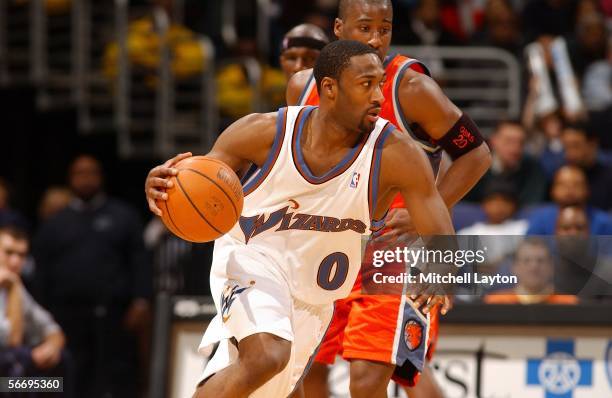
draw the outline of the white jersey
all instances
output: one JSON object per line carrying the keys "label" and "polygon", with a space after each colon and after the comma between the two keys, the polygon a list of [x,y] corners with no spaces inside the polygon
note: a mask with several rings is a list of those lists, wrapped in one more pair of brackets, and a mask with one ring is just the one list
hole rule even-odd
{"label": "white jersey", "polygon": [[[248,181],[244,187],[245,198],[242,214],[239,221],[230,232],[216,241],[214,258],[225,258],[228,253],[235,250],[242,252],[247,249],[267,258],[287,282],[294,298],[310,304],[328,304],[349,294],[361,265],[361,236],[371,234],[371,215],[375,207],[382,143],[394,127],[384,119],[379,119],[373,130],[351,150],[339,164],[322,176],[313,175],[304,160],[300,144],[300,139],[305,122],[315,107],[288,107],[279,110],[275,140],[267,160],[255,176]],[[222,265],[213,260],[213,273],[221,271]]]}

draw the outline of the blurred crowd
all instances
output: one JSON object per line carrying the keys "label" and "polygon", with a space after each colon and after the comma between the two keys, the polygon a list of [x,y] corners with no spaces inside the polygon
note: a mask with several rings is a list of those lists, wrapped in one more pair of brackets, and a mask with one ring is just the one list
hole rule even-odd
{"label": "blurred crowd", "polygon": [[[488,139],[494,165],[466,198],[453,209],[453,221],[459,234],[507,236],[489,241],[492,270],[521,276],[522,285],[486,297],[489,303],[549,303],[574,304],[581,300],[579,292],[558,295],[553,271],[559,255],[549,243],[529,235],[569,236],[572,243],[584,242],[587,236],[612,234],[612,0],[396,0],[395,4],[393,44],[441,46],[494,46],[510,52],[523,67],[523,112],[519,119],[501,119]],[[76,397],[134,397],[146,384],[151,328],[152,298],[155,293],[208,294],[207,285],[211,246],[189,244],[169,234],[158,219],[151,219],[144,228],[138,210],[105,193],[103,166],[94,156],[81,154],[75,158],[67,171],[67,186],[50,186],[42,197],[37,218],[26,218],[10,200],[10,182],[0,178],[0,374],[21,375],[73,374],[75,383],[64,387]],[[321,47],[332,38],[338,0],[297,1],[272,0],[269,12],[272,51],[265,58],[258,49],[254,19],[255,1],[237,1],[237,39],[225,39],[219,21],[221,2],[185,1],[184,25],[172,25],[173,73],[185,78],[202,68],[202,49],[195,44],[194,33],[209,35],[215,42],[219,65],[217,98],[222,112],[231,120],[253,110],[253,86],[244,63],[235,61],[240,57],[253,57],[261,65],[264,102],[270,111],[283,103],[286,81],[295,72],[312,66]],[[146,69],[159,61],[148,56],[159,46],[153,18],[140,18],[131,24],[128,50],[134,63]],[[567,246],[575,250],[563,259],[582,253],[588,264],[566,274],[582,287],[599,264],[588,244]],[[117,45],[109,42],[103,68],[108,79],[113,79]],[[443,66],[433,76],[444,86]],[[153,1],[158,6],[171,9],[172,1]],[[53,3],[59,8],[70,1]],[[611,274],[605,269],[602,280]]]}

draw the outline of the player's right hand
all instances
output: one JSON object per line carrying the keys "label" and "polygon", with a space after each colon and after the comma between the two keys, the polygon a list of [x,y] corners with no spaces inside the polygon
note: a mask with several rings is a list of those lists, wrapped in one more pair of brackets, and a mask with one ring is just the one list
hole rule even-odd
{"label": "player's right hand", "polygon": [[145,193],[150,211],[158,216],[162,216],[162,211],[156,206],[156,200],[167,200],[168,196],[165,190],[172,187],[171,177],[178,175],[178,170],[172,167],[182,160],[192,156],[192,152],[187,152],[179,154],[168,160],[163,164],[155,167],[149,172],[145,182]]}

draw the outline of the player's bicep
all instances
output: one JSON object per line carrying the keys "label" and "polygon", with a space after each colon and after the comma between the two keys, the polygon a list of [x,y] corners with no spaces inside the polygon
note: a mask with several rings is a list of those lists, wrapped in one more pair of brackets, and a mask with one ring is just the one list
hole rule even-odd
{"label": "player's bicep", "polygon": [[420,75],[407,79],[403,80],[399,96],[402,110],[407,119],[423,128],[428,135],[436,140],[442,138],[453,126],[461,116],[461,111],[444,93],[434,80],[424,75]]}
{"label": "player's bicep", "polygon": [[206,156],[219,160],[225,163],[235,171],[239,171],[251,163],[259,165],[263,164],[268,152],[272,145],[276,129],[276,114],[253,114],[244,117],[235,122],[231,125],[219,136],[210,152]]}
{"label": "player's bicep", "polygon": [[420,235],[445,234],[451,234],[453,231],[448,211],[436,187],[432,168],[423,151],[413,142],[409,138],[404,136],[396,144],[383,159],[383,171],[385,180],[399,191],[403,197],[407,208],[410,213],[415,228]]}

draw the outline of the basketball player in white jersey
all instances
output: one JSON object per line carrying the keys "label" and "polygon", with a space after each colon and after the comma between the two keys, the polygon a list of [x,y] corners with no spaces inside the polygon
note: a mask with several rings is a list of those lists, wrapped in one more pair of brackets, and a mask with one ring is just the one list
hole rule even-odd
{"label": "basketball player in white jersey", "polygon": [[[221,135],[207,156],[223,161],[236,171],[253,162],[261,170],[244,186],[245,200],[241,220],[229,233],[216,241],[211,274],[211,289],[218,313],[205,332],[199,349],[206,354],[215,343],[220,344],[205,370],[194,397],[247,397],[284,398],[294,392],[332,317],[334,301],[350,293],[361,263],[361,235],[370,235],[370,227],[383,217],[393,197],[399,192],[404,196],[419,235],[448,235],[454,233],[448,212],[434,184],[433,174],[427,158],[415,142],[378,116],[383,98],[381,90],[384,74],[382,63],[372,48],[356,41],[338,41],[325,46],[313,70],[321,97],[319,107],[288,107],[274,113],[249,115],[237,121]],[[154,200],[167,198],[163,190],[169,186],[168,178],[178,172],[171,166],[189,154],[183,154],[150,171],[145,187],[151,212],[162,214]],[[441,303],[443,296],[433,296],[424,304],[430,308]]]}

